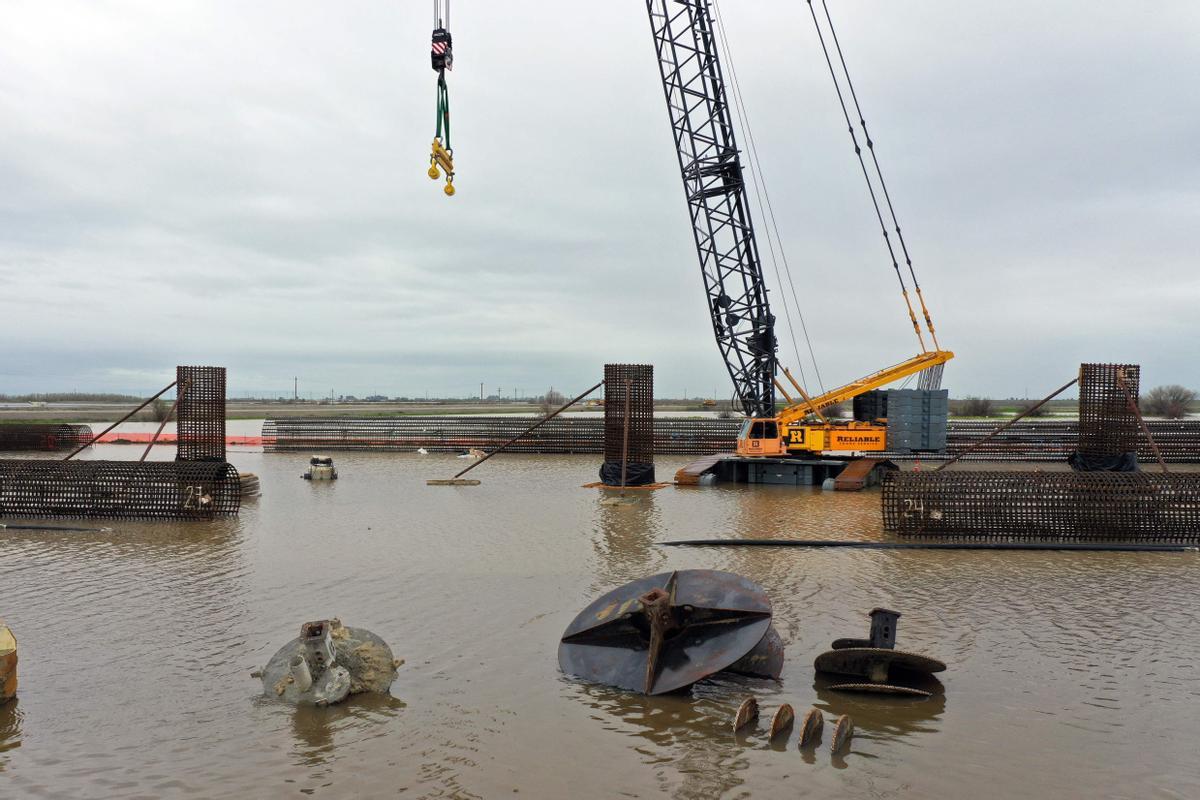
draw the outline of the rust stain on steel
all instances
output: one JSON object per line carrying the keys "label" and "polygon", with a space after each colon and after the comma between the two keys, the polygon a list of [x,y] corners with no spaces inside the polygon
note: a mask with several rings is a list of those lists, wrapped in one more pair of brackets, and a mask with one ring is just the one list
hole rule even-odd
{"label": "rust stain on steel", "polygon": [[897,472],[886,476],[881,497],[885,529],[904,535],[977,536],[1023,539],[1038,538],[1190,542],[1200,540],[1200,473],[956,471],[934,472]]}
{"label": "rust stain on steel", "polygon": [[736,734],[758,720],[759,714],[759,709],[757,701],[755,697],[749,697],[742,702],[735,715],[733,723],[733,730]]}
{"label": "rust stain on steel", "polygon": [[[559,648],[559,664],[563,672],[591,681],[654,695],[682,689],[737,662],[761,641],[770,627],[771,606],[761,586],[732,573],[707,570],[684,570],[646,577],[613,590],[593,602],[576,617],[564,632]],[[650,613],[643,598],[652,598]],[[610,609],[618,604],[615,615]]]}
{"label": "rust stain on steel", "polygon": [[854,729],[853,721],[849,715],[842,715],[836,721],[834,725],[831,746],[831,753],[838,754],[847,748],[852,737]]}
{"label": "rust stain on steel", "polygon": [[811,708],[802,719],[799,741],[799,747],[803,749],[817,744],[820,740],[824,722],[822,713],[817,708]]}
{"label": "rust stain on steel", "polygon": [[776,711],[773,715],[771,721],[769,738],[773,740],[788,733],[792,729],[795,717],[793,708],[790,704],[784,703]]}
{"label": "rust stain on steel", "polygon": [[860,648],[846,648],[827,651],[816,658],[814,665],[818,672],[822,672],[867,677],[874,682],[883,683],[893,670],[930,674],[945,671],[946,665],[937,659],[922,655],[893,649],[864,647]]}
{"label": "rust stain on steel", "polygon": [[928,698],[932,696],[931,692],[915,688],[877,683],[848,683],[828,686],[829,690],[884,694],[901,695],[924,698]]}

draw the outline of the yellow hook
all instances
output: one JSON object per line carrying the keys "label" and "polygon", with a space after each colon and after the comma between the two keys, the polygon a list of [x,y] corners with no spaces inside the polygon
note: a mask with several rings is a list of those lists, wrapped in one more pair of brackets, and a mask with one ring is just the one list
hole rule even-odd
{"label": "yellow hook", "polygon": [[448,196],[453,196],[456,191],[452,182],[447,182],[444,188],[444,193]]}
{"label": "yellow hook", "polygon": [[430,179],[437,180],[440,176],[440,172],[437,167],[432,161],[427,173]]}

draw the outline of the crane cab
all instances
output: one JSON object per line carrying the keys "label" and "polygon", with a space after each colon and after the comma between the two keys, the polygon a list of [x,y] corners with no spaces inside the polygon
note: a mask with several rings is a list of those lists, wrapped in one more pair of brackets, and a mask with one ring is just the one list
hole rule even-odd
{"label": "crane cab", "polygon": [[737,447],[737,454],[743,456],[782,456],[787,454],[781,430],[782,426],[777,418],[748,418],[744,422],[738,436]]}

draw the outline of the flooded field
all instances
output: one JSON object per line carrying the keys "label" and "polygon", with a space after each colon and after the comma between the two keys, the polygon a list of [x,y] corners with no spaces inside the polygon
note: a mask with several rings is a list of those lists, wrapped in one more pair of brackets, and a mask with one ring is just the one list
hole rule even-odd
{"label": "flooded field", "polygon": [[[262,476],[263,497],[245,502],[240,517],[210,523],[164,524],[79,521],[113,527],[107,533],[0,533],[0,610],[20,640],[21,695],[0,711],[0,797],[439,797],[444,798],[781,797],[1200,797],[1200,704],[1200,555],[1188,554],[679,549],[655,544],[669,539],[726,536],[880,538],[879,496],[766,487],[674,489],[642,493],[632,506],[608,506],[582,484],[595,479],[598,457],[503,457],[478,469],[481,487],[426,487],[425,478],[450,476],[466,463],[451,456],[334,454],[343,479],[325,486],[300,480],[307,456],[232,452],[234,465]],[[684,696],[645,698],[568,680],[556,668],[557,639],[575,614],[603,591],[636,578],[678,567],[737,571],[766,587],[788,655],[782,682],[731,677],[705,682]],[[301,621],[332,616],[381,634],[405,660],[389,698],[300,711],[263,699],[251,673],[297,632]],[[877,604],[901,610],[899,646],[943,658],[945,696],[923,701],[866,699],[829,692],[815,682],[812,661],[836,637],[865,635],[868,611]],[[760,731],[736,739],[728,728],[733,712],[747,693],[757,694],[767,716],[781,702],[853,715],[858,731],[847,756],[769,746]],[[134,459],[134,449],[106,445],[88,457]],[[662,459],[659,474],[667,478],[687,459]]]}

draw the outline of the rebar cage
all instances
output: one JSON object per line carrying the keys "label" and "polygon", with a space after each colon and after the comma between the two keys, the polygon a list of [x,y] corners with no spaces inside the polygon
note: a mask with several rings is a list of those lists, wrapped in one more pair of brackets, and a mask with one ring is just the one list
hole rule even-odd
{"label": "rebar cage", "polygon": [[1155,541],[1200,541],[1200,473],[965,471],[890,472],[885,478],[881,497],[885,530],[903,535],[919,535],[1040,539]]}
{"label": "rebar cage", "polygon": [[[1139,395],[1140,369],[1139,365],[1103,364],[1082,364],[1080,369],[1078,451],[1086,456],[1099,457],[1111,457],[1137,451],[1139,428],[1136,415],[1129,406],[1128,397],[1136,403]],[[1124,373],[1125,387],[1121,386],[1118,375]]]}
{"label": "rebar cage", "polygon": [[179,398],[177,413],[178,433],[177,462],[226,462],[226,370],[222,367],[192,366],[178,366],[176,391]]}
{"label": "rebar cage", "polygon": [[78,424],[21,423],[0,425],[0,451],[43,451],[72,450],[90,441],[94,435],[90,426]]}
{"label": "rebar cage", "polygon": [[605,364],[604,465],[601,471],[602,481],[613,485],[620,484],[622,461],[626,463],[626,482],[631,485],[650,483],[654,481],[654,426],[653,365]]}
{"label": "rebar cage", "polygon": [[0,460],[0,517],[37,517],[41,516],[206,519],[219,515],[237,514],[240,506],[240,480],[238,471],[229,463],[197,462],[71,461],[53,460]]}

